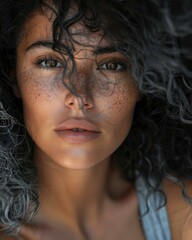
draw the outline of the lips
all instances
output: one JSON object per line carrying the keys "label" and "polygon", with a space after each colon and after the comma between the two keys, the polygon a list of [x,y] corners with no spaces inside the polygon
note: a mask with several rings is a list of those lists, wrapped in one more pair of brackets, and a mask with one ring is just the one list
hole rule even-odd
{"label": "lips", "polygon": [[94,124],[89,121],[88,121],[84,119],[76,119],[72,118],[74,119],[69,119],[63,122],[55,129],[56,131],[73,130],[75,131],[80,130],[96,132],[100,132],[99,128]]}
{"label": "lips", "polygon": [[84,119],[70,119],[61,123],[55,130],[58,135],[65,141],[71,143],[84,143],[93,140],[98,137],[101,133],[100,129],[94,124]]}

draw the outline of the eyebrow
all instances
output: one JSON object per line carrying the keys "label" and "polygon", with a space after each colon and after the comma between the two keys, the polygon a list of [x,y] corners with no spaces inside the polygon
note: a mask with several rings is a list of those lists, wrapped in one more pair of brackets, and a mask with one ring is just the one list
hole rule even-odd
{"label": "eyebrow", "polygon": [[39,48],[44,47],[48,48],[53,49],[53,42],[49,41],[37,41],[28,46],[25,50],[26,52],[35,48]]}
{"label": "eyebrow", "polygon": [[[48,48],[53,50],[54,43],[51,41],[39,41],[35,42],[28,46],[25,50],[26,52],[36,48],[40,48],[43,47]],[[97,55],[109,53],[117,52],[117,49],[113,46],[108,46],[100,47],[102,46],[98,46],[94,49],[93,54]],[[66,46],[65,45],[61,43],[61,47],[66,48]]]}
{"label": "eyebrow", "polygon": [[114,46],[107,46],[105,47],[97,46],[96,49],[94,49],[93,53],[97,55],[101,54],[110,53],[117,52],[117,48],[116,50]]}

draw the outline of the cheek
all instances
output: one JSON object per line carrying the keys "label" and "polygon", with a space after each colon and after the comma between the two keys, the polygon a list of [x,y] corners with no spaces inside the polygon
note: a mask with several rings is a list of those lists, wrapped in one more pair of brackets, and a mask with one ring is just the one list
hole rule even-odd
{"label": "cheek", "polygon": [[45,78],[42,74],[35,74],[35,72],[28,69],[23,68],[22,71],[17,74],[18,83],[21,94],[21,97],[23,102],[24,110],[29,105],[37,104],[37,101],[39,105],[44,105],[49,104],[52,100],[53,89],[53,85],[54,79]]}
{"label": "cheek", "polygon": [[51,84],[49,84],[48,80],[47,82],[43,81],[43,79],[38,76],[38,78],[36,78],[35,74],[30,71],[29,71],[25,69],[24,68],[22,72],[18,73],[17,78],[22,100],[23,108],[23,112],[25,124],[29,132],[29,133],[33,132],[33,135],[41,126],[43,122],[44,124],[47,118],[47,113],[52,111],[51,110],[51,106],[53,101],[53,98],[51,88]]}
{"label": "cheek", "polygon": [[110,105],[108,109],[108,111],[111,116],[111,124],[119,124],[124,123],[122,122],[128,123],[131,121],[132,121],[134,111],[138,96],[137,92],[135,87],[131,87],[127,88],[127,86],[126,86],[122,85],[124,86],[118,87],[111,96],[111,100]]}

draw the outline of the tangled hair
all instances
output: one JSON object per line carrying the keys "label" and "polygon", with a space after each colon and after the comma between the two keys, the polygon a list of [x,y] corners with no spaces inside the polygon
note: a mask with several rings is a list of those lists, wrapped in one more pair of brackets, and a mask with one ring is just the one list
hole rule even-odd
{"label": "tangled hair", "polygon": [[[72,75],[75,70],[75,62],[73,58],[73,45],[75,40],[70,32],[70,26],[79,21],[83,23],[89,31],[94,32],[101,31],[106,39],[112,43],[115,49],[130,58],[131,73],[142,95],[142,99],[136,106],[132,127],[128,137],[114,154],[113,158],[118,164],[128,181],[133,179],[133,172],[139,172],[154,191],[159,189],[163,177],[168,177],[181,183],[183,177],[191,178],[191,126],[192,121],[191,108],[191,57],[192,51],[187,52],[189,47],[186,40],[191,33],[191,19],[192,11],[186,15],[184,10],[178,15],[169,0],[105,0],[72,0],[52,0],[54,8],[49,5],[49,1],[37,0],[0,0],[0,104],[0,155],[1,159],[0,164],[0,223],[7,234],[17,234],[20,225],[29,221],[36,212],[38,205],[37,182],[38,184],[37,172],[33,162],[33,143],[25,128],[22,113],[22,104],[13,93],[12,87],[15,83],[9,74],[15,68],[16,58],[16,48],[22,37],[22,31],[25,23],[37,10],[44,14],[47,8],[53,11],[56,17],[53,23],[53,50],[67,54],[73,66],[68,77],[68,81],[62,83],[74,93],[78,95]],[[66,17],[72,3],[76,3],[77,9],[70,18]],[[97,83],[90,82],[86,87],[85,91],[91,98],[93,93],[92,86]],[[61,46],[61,39],[65,39],[65,47]],[[188,198],[183,185],[183,195]]]}
{"label": "tangled hair", "polygon": [[[170,170],[177,173],[177,177],[181,179],[183,177],[191,179],[191,133],[192,126],[191,123],[192,97],[192,32],[192,4],[191,0],[177,1],[165,0],[161,1],[155,0],[154,1],[160,12],[162,21],[165,27],[165,33],[171,37],[174,44],[173,52],[168,45],[165,52],[167,59],[165,59],[165,63],[170,70],[174,73],[173,78],[174,89],[171,91],[176,93],[174,103],[176,103],[176,108],[171,106],[171,118],[168,119],[168,124],[169,128],[167,134],[163,133],[167,140],[171,142],[170,147],[171,149],[168,155],[166,151],[166,161]],[[185,190],[183,187],[183,193],[186,198]],[[179,118],[182,121],[174,121]],[[173,110],[177,114],[173,115]],[[173,134],[169,133],[173,132]]]}

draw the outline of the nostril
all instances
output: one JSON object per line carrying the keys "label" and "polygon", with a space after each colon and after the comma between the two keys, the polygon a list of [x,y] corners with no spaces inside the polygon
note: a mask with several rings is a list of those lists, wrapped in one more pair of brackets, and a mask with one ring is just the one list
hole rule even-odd
{"label": "nostril", "polygon": [[65,96],[65,100],[64,101],[66,106],[69,108],[83,109],[84,108],[89,109],[93,107],[91,102],[90,101],[90,100],[83,96],[84,97],[80,97],[73,95],[75,94],[69,93]]}

